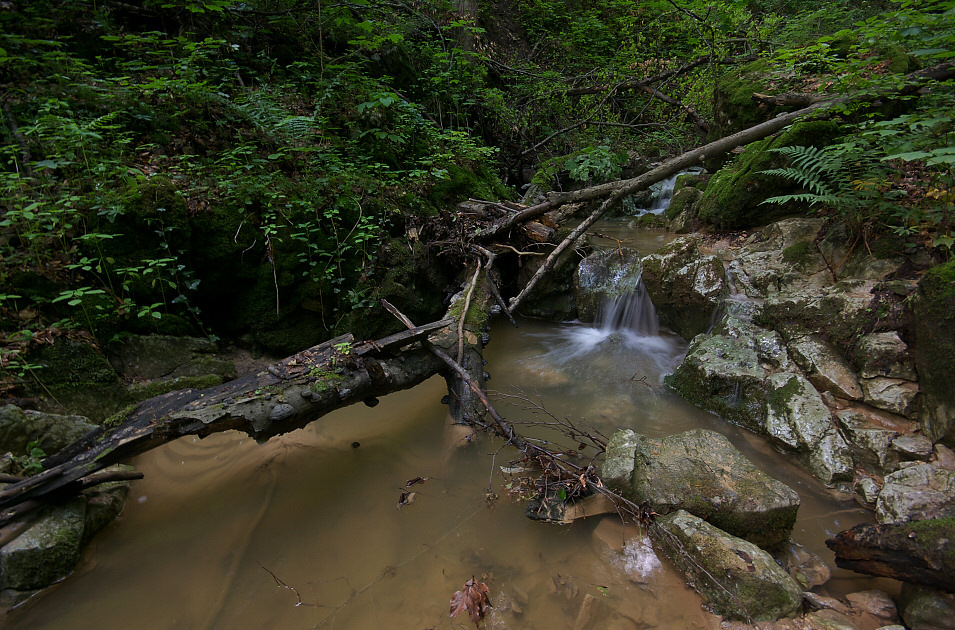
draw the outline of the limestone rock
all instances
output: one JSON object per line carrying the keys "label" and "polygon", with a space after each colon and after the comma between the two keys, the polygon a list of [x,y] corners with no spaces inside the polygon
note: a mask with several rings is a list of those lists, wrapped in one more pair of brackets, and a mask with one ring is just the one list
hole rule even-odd
{"label": "limestone rock", "polygon": [[690,345],[685,359],[675,372],[665,378],[665,384],[692,403],[758,433],[763,433],[763,417],[768,371],[762,367],[759,355],[748,340],[740,340],[726,335],[714,334],[695,338]]}
{"label": "limestone rock", "polygon": [[846,280],[824,288],[794,289],[768,296],[765,300],[756,319],[757,324],[779,331],[791,331],[793,336],[810,331],[824,331],[829,342],[839,351],[843,351],[863,327],[870,324],[871,316],[870,306],[874,297],[872,291],[876,285],[874,281]]}
{"label": "limestone rock", "polygon": [[[731,619],[745,619],[747,613],[754,621],[771,621],[794,614],[801,607],[803,590],[766,552],[749,542],[729,535],[699,518],[681,510],[657,519],[656,525],[668,534],[657,536],[673,536],[680,542],[680,552],[670,552],[670,558],[694,583],[706,602],[718,614]],[[713,584],[713,576],[717,577],[719,584]],[[663,548],[674,549],[664,543]]]}
{"label": "limestone rock", "polygon": [[818,393],[806,379],[799,375],[782,372],[770,376],[766,408],[765,431],[768,436],[800,454],[815,476],[830,486],[853,478],[853,468],[849,448],[833,424],[831,415]]}
{"label": "limestone rock", "polygon": [[74,498],[66,503],[54,507],[24,532],[0,549],[0,589],[28,590],[45,587],[72,572],[79,559],[85,519],[86,501],[82,498]]}
{"label": "limestone rock", "polygon": [[913,361],[910,355],[908,346],[899,336],[897,331],[882,332],[863,336],[859,342],[856,358],[856,364],[859,370],[859,375],[864,378],[872,378],[880,376],[914,381],[918,380]]}
{"label": "limestone rock", "polygon": [[925,434],[935,442],[942,442],[949,446],[955,446],[955,260],[933,268],[924,274],[918,285],[914,309],[915,317],[915,360],[923,396],[920,412],[920,419]]}
{"label": "limestone rock", "polygon": [[149,380],[182,377],[190,377],[216,374],[229,381],[237,376],[233,362],[217,357],[218,347],[214,342],[202,338],[155,335],[144,336],[136,335],[128,335],[117,341],[112,342],[109,347],[110,360],[116,370],[128,378]]}
{"label": "limestone rock", "polygon": [[13,405],[6,405],[0,409],[0,452],[8,451],[17,454],[25,454],[29,442],[38,441],[38,445],[46,454],[50,455],[71,444],[92,430],[98,428],[84,417],[72,415],[66,416],[29,410],[24,411]]}
{"label": "limestone rock", "polygon": [[872,423],[868,417],[858,409],[850,408],[838,411],[835,416],[838,425],[849,444],[853,459],[856,464],[860,464],[880,474],[894,471],[898,464],[898,453],[892,447],[894,441],[900,437],[898,432]]}
{"label": "limestone rock", "polygon": [[933,445],[930,439],[922,435],[902,435],[892,441],[892,450],[899,454],[902,459],[906,460],[929,461],[933,452]]}
{"label": "limestone rock", "polygon": [[821,391],[827,391],[843,399],[858,400],[862,398],[863,392],[857,375],[848,362],[828,344],[813,334],[790,342],[789,347],[790,356],[806,373],[811,383]]}
{"label": "limestone rock", "polygon": [[672,242],[657,252],[643,259],[643,281],[651,298],[659,313],[661,322],[688,340],[699,334],[707,331],[712,325],[713,316],[727,292],[726,276],[722,261],[716,256],[702,254],[696,241],[689,237],[683,237]]}
{"label": "limestone rock", "polygon": [[[647,503],[654,511],[663,514],[683,509],[732,534],[760,545],[771,545],[789,539],[799,505],[799,495],[787,486],[765,474],[749,461],[721,434],[701,428],[662,438],[648,438],[637,434],[621,436],[615,443],[631,445],[634,463],[630,489],[624,493],[639,504]],[[625,466],[614,464],[618,479]],[[625,458],[621,447],[617,452],[620,459]]]}
{"label": "limestone rock", "polygon": [[822,219],[798,218],[776,222],[751,237],[740,249],[729,266],[729,272],[746,295],[753,298],[763,298],[783,291],[799,288],[828,286],[832,282],[827,263],[813,243],[823,225]]}
{"label": "limestone rock", "polygon": [[906,380],[881,377],[861,380],[864,401],[877,408],[908,417],[915,418],[917,411],[917,399],[919,392],[918,385]]}
{"label": "limestone rock", "polygon": [[886,477],[876,505],[876,514],[879,523],[893,523],[955,515],[955,473],[929,464],[916,464],[902,469]]}

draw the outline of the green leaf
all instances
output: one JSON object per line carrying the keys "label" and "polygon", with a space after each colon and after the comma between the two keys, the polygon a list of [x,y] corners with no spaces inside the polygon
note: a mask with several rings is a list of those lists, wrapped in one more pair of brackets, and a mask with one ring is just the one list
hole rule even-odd
{"label": "green leaf", "polygon": [[566,490],[562,487],[558,492],[558,496],[561,500],[562,501],[566,501],[568,496]]}

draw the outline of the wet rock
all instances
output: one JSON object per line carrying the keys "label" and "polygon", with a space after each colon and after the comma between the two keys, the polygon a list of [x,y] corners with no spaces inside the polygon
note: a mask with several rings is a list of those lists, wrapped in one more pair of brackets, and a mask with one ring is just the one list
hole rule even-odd
{"label": "wet rock", "polygon": [[906,460],[929,461],[933,452],[933,445],[931,441],[923,435],[902,435],[893,440],[892,445],[892,450],[899,454],[902,459]]}
{"label": "wet rock", "polygon": [[24,411],[13,405],[5,405],[0,410],[0,452],[9,451],[16,454],[23,454],[27,452],[27,445],[34,441],[38,441],[38,445],[46,454],[50,455],[71,444],[97,427],[82,416],[71,415],[67,416],[29,410]]}
{"label": "wet rock", "polygon": [[914,381],[918,380],[913,361],[909,352],[909,348],[899,336],[897,330],[881,333],[875,333],[863,336],[859,342],[856,358],[856,364],[859,370],[859,375],[864,378],[872,378],[880,376]]}
{"label": "wet rock", "polygon": [[[799,495],[787,486],[765,474],[749,461],[722,435],[712,431],[698,429],[662,438],[648,438],[632,432],[618,432],[611,441],[615,451],[608,451],[608,463],[614,457],[609,477],[605,466],[604,479],[640,505],[647,503],[656,513],[664,514],[679,510],[687,511],[734,535],[760,545],[770,545],[789,539],[799,505]],[[630,447],[633,470],[628,489],[620,478],[627,471],[625,447]]]}
{"label": "wet rock", "polygon": [[24,532],[0,549],[0,589],[11,589],[19,591],[42,588],[71,573],[79,560],[85,520],[86,502],[84,498],[74,498],[66,503],[53,507]]}
{"label": "wet rock", "polygon": [[864,401],[874,407],[912,418],[916,417],[917,411],[917,399],[919,392],[918,384],[905,380],[882,377],[874,378],[861,380]]}
{"label": "wet rock", "polygon": [[793,340],[789,345],[790,356],[806,373],[810,382],[821,391],[827,391],[841,398],[852,400],[862,399],[863,392],[857,375],[848,362],[828,344],[814,335]]}
{"label": "wet rock", "polygon": [[804,590],[808,590],[815,586],[825,584],[831,577],[831,570],[821,558],[796,542],[789,540],[774,550],[773,555],[777,562]]}
{"label": "wet rock", "polygon": [[666,385],[694,404],[758,433],[762,433],[767,371],[761,364],[760,357],[748,340],[740,340],[726,335],[714,334],[698,337],[691,342],[685,359],[675,372],[665,378]]}
{"label": "wet rock", "polygon": [[834,485],[842,481],[851,481],[853,474],[853,464],[848,446],[833,424],[831,414],[821,399],[818,393],[803,376],[783,372],[772,375],[769,379],[770,390],[767,396],[765,431],[770,438],[796,451],[806,463],[814,475],[828,485]]}
{"label": "wet rock", "polygon": [[[747,614],[755,621],[771,621],[794,614],[801,606],[804,591],[766,552],[749,542],[730,535],[697,517],[681,510],[657,519],[657,525],[680,542],[680,552],[669,553],[671,560],[690,578],[709,606],[718,614],[731,619],[745,619]],[[720,584],[712,583],[715,575]]]}
{"label": "wet rock", "polygon": [[848,408],[836,412],[835,417],[838,425],[849,444],[853,459],[856,464],[862,465],[879,474],[883,474],[894,471],[897,467],[899,458],[897,453],[892,447],[895,440],[900,439],[898,432],[873,423],[866,414],[856,408]]}
{"label": "wet rock", "polygon": [[728,291],[725,271],[721,260],[716,255],[703,255],[693,237],[683,237],[672,242],[657,252],[643,259],[643,281],[663,324],[688,340],[701,333],[705,332],[712,326],[714,316]]}
{"label": "wet rock", "polygon": [[876,514],[879,523],[893,523],[955,515],[955,473],[929,464],[914,464],[885,477],[884,484],[876,505]]}
{"label": "wet rock", "polygon": [[813,243],[824,223],[821,219],[797,218],[774,223],[751,237],[740,249],[729,266],[729,272],[739,286],[751,298],[762,298],[793,288],[822,287],[831,284],[832,278],[825,260]]}
{"label": "wet rock", "polygon": [[872,615],[880,618],[887,622],[893,622],[898,620],[898,613],[896,604],[888,594],[880,590],[875,589],[865,591],[857,592],[846,595],[846,600],[854,610]]}
{"label": "wet rock", "polygon": [[910,630],[955,630],[955,595],[925,586],[920,586],[904,583],[899,599],[899,613],[906,626]]}
{"label": "wet rock", "polygon": [[607,300],[631,294],[637,289],[641,274],[640,255],[636,250],[625,248],[621,250],[614,249],[595,252],[581,261],[574,276],[574,294],[578,311],[578,317],[583,321],[590,322],[596,320],[601,303]]}
{"label": "wet rock", "polygon": [[858,331],[870,324],[871,316],[870,306],[874,297],[872,291],[876,286],[874,281],[846,280],[824,288],[794,289],[768,296],[765,300],[756,319],[757,324],[795,337],[813,331],[824,331],[828,340],[838,351],[843,352],[855,338]]}
{"label": "wet rock", "polygon": [[859,476],[854,483],[854,489],[857,494],[867,506],[874,506],[881,491],[881,485],[872,478],[867,476]]}
{"label": "wet rock", "polygon": [[950,261],[926,271],[919,283],[914,306],[915,322],[915,361],[923,394],[923,400],[920,411],[920,419],[925,434],[935,442],[942,442],[949,446],[955,446],[955,261]]}
{"label": "wet rock", "polygon": [[724,335],[750,348],[756,352],[761,365],[767,369],[794,370],[786,344],[777,332],[754,325],[746,315],[728,313],[714,330],[714,334]]}
{"label": "wet rock", "polygon": [[666,226],[668,231],[679,234],[687,234],[694,231],[696,220],[695,208],[704,191],[691,187],[685,187],[674,193],[666,212]]}
{"label": "wet rock", "polygon": [[[521,306],[521,314],[558,321],[572,320],[578,317],[576,302],[574,296],[574,277],[580,257],[572,246],[559,256],[555,267],[549,272],[543,275],[540,281]],[[523,288],[543,264],[546,257],[540,256],[528,256],[518,273],[518,286]]]}

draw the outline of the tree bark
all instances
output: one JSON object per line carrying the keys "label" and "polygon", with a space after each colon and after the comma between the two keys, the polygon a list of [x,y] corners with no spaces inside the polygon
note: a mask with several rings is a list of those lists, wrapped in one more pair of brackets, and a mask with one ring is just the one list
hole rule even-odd
{"label": "tree bark", "polygon": [[872,524],[860,525],[845,531],[826,541],[826,545],[835,552],[835,560],[838,567],[876,576],[887,577],[955,592],[955,517],[942,518],[895,524]]}
{"label": "tree bark", "polygon": [[180,390],[146,400],[131,411],[123,422],[112,428],[100,428],[45,460],[43,472],[13,484],[0,491],[0,526],[23,512],[14,508],[17,504],[69,494],[86,485],[81,480],[106,467],[183,436],[196,435],[203,437],[218,432],[235,429],[261,440],[302,427],[333,410],[361,401],[415,386],[443,369],[443,363],[419,345],[399,352],[399,348],[421,341],[457,323],[449,318],[375,341],[356,343],[350,334],[323,343],[284,359],[262,371],[219,386],[202,390]]}

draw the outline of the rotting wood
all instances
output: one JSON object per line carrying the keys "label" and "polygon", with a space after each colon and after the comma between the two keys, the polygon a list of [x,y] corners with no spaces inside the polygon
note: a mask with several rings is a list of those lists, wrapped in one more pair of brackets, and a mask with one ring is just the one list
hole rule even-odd
{"label": "rotting wood", "polygon": [[117,427],[94,430],[75,443],[44,460],[45,471],[0,490],[0,526],[24,512],[13,508],[19,504],[69,495],[86,486],[94,473],[160,445],[187,435],[207,436],[213,433],[233,429],[242,431],[259,440],[300,428],[331,411],[370,398],[412,387],[441,371],[443,366],[431,353],[417,346],[398,353],[398,348],[422,341],[430,334],[446,329],[455,322],[447,319],[373,341],[356,343],[350,334],[335,338],[286,358],[259,372],[204,390],[180,390],[152,398],[137,405]]}
{"label": "rotting wood", "polygon": [[[908,582],[936,587],[955,593],[955,518],[949,518],[890,524],[863,524],[841,532],[826,541],[826,545],[835,552],[835,562],[838,567],[876,576],[887,577]],[[946,531],[948,535],[939,534]]]}

